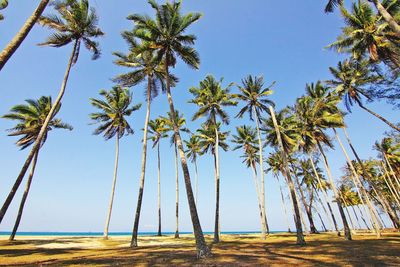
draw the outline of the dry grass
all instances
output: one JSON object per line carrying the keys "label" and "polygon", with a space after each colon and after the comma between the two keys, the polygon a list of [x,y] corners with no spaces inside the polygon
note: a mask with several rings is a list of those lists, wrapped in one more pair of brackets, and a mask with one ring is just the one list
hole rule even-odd
{"label": "dry grass", "polygon": [[[18,241],[8,242],[4,237],[0,237],[0,266],[24,265],[35,266],[47,265],[62,266],[158,266],[243,266],[266,265],[337,266],[400,266],[400,233],[385,233],[380,240],[369,234],[356,234],[353,241],[345,241],[333,234],[320,234],[306,237],[307,246],[301,247],[294,244],[295,236],[288,234],[275,234],[270,236],[264,241],[255,235],[245,235],[241,236],[223,235],[221,243],[212,245],[213,257],[208,259],[196,260],[193,237],[187,235],[177,240],[170,236],[156,237],[150,236],[141,238],[138,249],[129,249],[129,237],[113,237],[107,241],[99,237],[19,237]],[[211,236],[207,236],[207,241],[211,243]]]}

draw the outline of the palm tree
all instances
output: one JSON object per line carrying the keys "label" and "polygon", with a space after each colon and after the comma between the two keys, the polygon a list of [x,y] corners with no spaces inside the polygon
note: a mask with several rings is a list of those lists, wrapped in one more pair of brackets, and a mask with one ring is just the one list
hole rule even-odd
{"label": "palm tree", "polygon": [[192,134],[189,140],[190,141],[184,141],[187,148],[185,152],[187,156],[187,158],[191,160],[192,163],[194,163],[195,171],[195,201],[197,206],[198,204],[198,176],[197,159],[201,152],[200,141],[199,137],[196,135]]}
{"label": "palm tree", "polygon": [[[32,14],[26,21],[19,31],[3,50],[0,54],[0,72],[7,62],[17,50],[29,33],[33,27],[37,22],[50,1],[51,0],[41,0],[38,6]],[[8,0],[0,0],[0,9],[5,8],[8,4]],[[4,18],[0,13],[0,21]]]}
{"label": "palm tree", "polygon": [[[262,208],[266,214],[265,207],[265,182],[263,162],[264,162],[263,153],[263,147],[260,130],[261,116],[263,112],[268,112],[268,106],[270,105],[274,106],[274,102],[267,98],[274,92],[271,89],[274,83],[269,86],[264,88],[264,80],[262,76],[256,77],[258,76],[253,77],[250,75],[241,81],[243,85],[239,86],[240,93],[236,95],[241,101],[245,102],[245,106],[239,112],[236,117],[243,117],[244,113],[248,113],[251,121],[253,121],[253,116],[254,116],[256,123],[258,139],[258,148],[260,160],[261,186],[261,190]],[[263,223],[264,227],[262,230],[263,232],[263,238],[265,238],[265,232],[267,231],[268,225],[266,221]]]}
{"label": "palm tree", "polygon": [[255,184],[258,203],[260,211],[262,238],[265,238],[266,226],[265,212],[262,207],[262,195],[258,184],[257,163],[260,163],[260,159],[257,154],[258,150],[256,138],[256,131],[251,127],[245,125],[236,128],[237,135],[233,135],[233,141],[236,145],[233,150],[243,149],[244,155],[241,157],[245,160],[242,162],[246,164],[247,168],[251,168],[253,172],[253,176]]}
{"label": "palm tree", "polygon": [[400,131],[400,128],[378,114],[366,107],[363,103],[362,97],[372,100],[365,89],[365,86],[379,81],[380,77],[372,74],[369,68],[369,64],[366,60],[360,61],[350,60],[346,60],[338,63],[337,68],[330,67],[330,71],[334,79],[328,80],[327,84],[334,86],[337,94],[343,99],[347,108],[351,113],[351,107],[355,102],[360,107],[384,122],[395,130]]}
{"label": "palm tree", "polygon": [[94,124],[100,124],[98,128],[94,131],[95,135],[103,134],[105,141],[115,137],[116,145],[114,175],[110,200],[103,237],[106,239],[108,238],[108,232],[112,209],[116,183],[117,178],[117,174],[119,154],[119,141],[124,135],[133,134],[134,132],[126,119],[128,117],[135,111],[137,111],[141,106],[141,104],[131,106],[132,100],[132,95],[129,90],[116,86],[109,91],[101,90],[100,94],[105,100],[91,98],[91,104],[101,111],[89,115],[94,122]]}
{"label": "palm tree", "polygon": [[170,141],[171,145],[174,145],[175,158],[176,188],[176,202],[175,204],[176,210],[175,216],[176,214],[176,225],[175,238],[179,238],[179,183],[178,160],[178,156],[177,137],[174,131],[174,125],[176,125],[180,131],[182,131],[187,133],[190,131],[184,126],[186,123],[186,119],[182,116],[184,115],[179,114],[179,111],[175,110],[175,114],[174,112],[175,117],[172,117],[172,113],[168,112],[167,117],[161,117],[161,119],[165,121],[164,122],[166,127],[166,131],[172,133]]}
{"label": "palm tree", "polygon": [[[118,58],[113,62],[116,64],[133,70],[127,73],[121,74],[114,78],[113,80],[123,86],[132,87],[143,82],[147,81],[147,89],[145,93],[147,104],[146,115],[144,124],[142,158],[141,173],[139,181],[139,189],[136,213],[132,234],[132,240],[137,240],[138,230],[144,190],[147,156],[147,143],[148,127],[150,118],[151,104],[152,100],[158,95],[160,88],[165,92],[165,75],[164,68],[162,64],[152,51],[145,51],[138,53],[137,52],[142,44],[138,44],[133,36],[132,32],[124,31],[122,35],[128,45],[130,50],[128,54],[117,52],[112,53]],[[161,214],[159,214],[159,235],[161,235]],[[175,82],[176,78],[172,76],[172,80]],[[161,213],[160,206],[159,208],[159,213]]]}
{"label": "palm tree", "polygon": [[80,45],[82,41],[86,48],[93,53],[92,59],[97,59],[100,55],[99,44],[91,39],[105,34],[97,27],[98,18],[93,8],[89,8],[88,0],[68,0],[68,5],[64,2],[55,6],[55,10],[60,13],[61,17],[54,15],[44,16],[39,19],[40,24],[55,30],[57,32],[50,36],[47,41],[40,45],[48,45],[54,47],[61,47],[73,43],[74,45],[67,67],[59,93],[47,117],[19,174],[11,190],[0,211],[0,224],[32,160],[40,145],[45,134],[50,121],[61,101],[65,91],[71,68],[78,60],[80,49]]}
{"label": "palm tree", "polygon": [[374,14],[374,13],[369,4],[362,1],[357,1],[352,4],[352,11],[350,12],[342,5],[340,9],[346,25],[342,30],[342,34],[338,37],[336,42],[332,43],[328,47],[336,50],[339,52],[347,52],[352,54],[352,57],[358,60],[368,55],[372,62],[377,62],[382,61],[394,69],[398,69],[400,66],[398,44],[399,46],[399,37],[388,30],[388,24],[382,24],[381,17]]}
{"label": "palm tree", "polygon": [[[194,22],[198,21],[202,16],[198,13],[190,13],[183,15],[181,13],[182,2],[167,2],[163,5],[159,5],[153,0],[149,0],[149,3],[156,13],[156,20],[150,17],[136,14],[127,17],[135,23],[134,36],[147,43],[146,49],[154,50],[159,58],[164,60],[164,64],[166,76],[166,90],[170,111],[173,117],[175,117],[175,109],[170,89],[169,68],[175,66],[177,62],[177,57],[181,58],[186,64],[193,68],[198,69],[200,60],[197,51],[193,48],[196,38],[194,35],[186,35],[185,32]],[[197,211],[193,194],[189,172],[181,138],[179,132],[179,128],[174,124],[174,131],[176,135],[176,140],[179,152],[185,183],[189,207],[196,241],[197,253],[198,258],[207,257],[211,255],[210,250],[206,244]]]}
{"label": "palm tree", "polygon": [[157,171],[158,177],[158,230],[158,236],[162,236],[161,225],[161,175],[160,154],[160,142],[162,138],[165,138],[169,136],[166,133],[168,129],[166,128],[165,124],[165,120],[161,119],[162,118],[158,118],[154,120],[150,120],[148,124],[149,129],[148,130],[149,134],[151,135],[150,138],[153,142],[153,149],[156,145],[157,146],[158,172]]}
{"label": "palm tree", "polygon": [[[400,27],[393,16],[391,15],[391,11],[395,14],[399,11],[400,3],[396,0],[383,0],[382,3],[378,0],[368,0],[368,1],[373,3],[378,11],[379,13],[388,24],[393,31],[398,35],[400,36]],[[338,6],[342,6],[343,2],[343,0],[328,0],[328,2],[325,8],[325,12],[333,12],[334,7]]]}
{"label": "palm tree", "polygon": [[220,223],[219,218],[220,178],[219,161],[219,146],[218,138],[219,136],[217,124],[217,116],[221,119],[222,123],[229,124],[229,115],[225,112],[224,107],[237,105],[237,103],[234,99],[234,95],[230,94],[231,83],[225,88],[222,87],[222,78],[218,82],[212,75],[208,75],[204,80],[200,82],[199,87],[192,87],[190,90],[194,97],[189,103],[196,104],[200,109],[194,114],[192,119],[193,121],[206,116],[207,118],[206,125],[214,125],[213,129],[215,130],[216,144],[215,150],[216,168],[216,174],[215,178],[216,188],[216,200],[215,219],[214,240],[215,244],[219,242],[219,227]]}
{"label": "palm tree", "polygon": [[[2,118],[18,121],[17,125],[10,130],[9,136],[20,136],[20,138],[15,144],[23,150],[34,143],[47,116],[51,108],[51,97],[43,96],[37,100],[31,99],[26,100],[27,104],[17,105],[11,108],[11,113],[2,116]],[[47,139],[47,133],[53,129],[65,129],[72,130],[72,126],[64,123],[59,119],[54,118],[57,114],[61,106],[59,105],[50,121],[40,147],[35,154],[33,160],[25,190],[22,197],[14,227],[10,236],[9,240],[13,242],[22,217],[23,211],[30,189],[35,170],[40,148],[42,147]]]}

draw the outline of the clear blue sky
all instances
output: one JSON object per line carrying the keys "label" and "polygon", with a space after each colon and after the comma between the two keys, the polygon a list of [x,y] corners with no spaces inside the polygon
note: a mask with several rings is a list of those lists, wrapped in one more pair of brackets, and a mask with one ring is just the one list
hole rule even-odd
{"label": "clear blue sky", "polygon": [[[198,11],[204,14],[203,18],[189,30],[198,37],[196,47],[201,57],[201,66],[199,71],[190,70],[181,61],[174,72],[182,80],[173,92],[177,108],[188,118],[188,126],[194,131],[200,124],[189,121],[197,107],[187,103],[191,97],[187,88],[195,86],[208,74],[214,74],[216,78],[224,77],[225,83],[238,82],[248,74],[258,75],[263,74],[267,83],[276,81],[275,93],[272,97],[279,109],[291,103],[302,94],[306,83],[329,78],[328,66],[335,66],[341,56],[323,48],[335,39],[343,25],[338,13],[325,15],[323,9],[325,2],[312,0],[294,1],[253,0],[247,1],[203,1],[185,0],[183,7],[185,11]],[[79,61],[72,71],[61,111],[58,116],[75,127],[73,131],[52,131],[41,153],[31,191],[20,227],[20,231],[103,231],[111,187],[114,159],[114,141],[105,142],[101,136],[93,136],[88,114],[94,111],[89,102],[89,97],[97,97],[99,89],[109,89],[112,85],[110,78],[127,70],[114,66],[112,51],[127,51],[127,47],[120,36],[121,31],[133,28],[131,22],[125,19],[129,14],[152,12],[145,0],[123,0],[115,1],[91,0],[91,4],[97,9],[100,19],[100,26],[106,34],[100,41],[103,54],[99,60],[91,61],[88,52],[82,49]],[[72,46],[57,48],[39,47],[35,45],[44,40],[50,32],[36,25],[32,32],[0,74],[0,114],[6,114],[13,105],[23,103],[25,99],[49,95],[55,96],[59,89]],[[260,225],[255,191],[250,171],[241,163],[240,152],[222,152],[221,157],[221,225],[223,231],[240,230],[258,230]],[[110,231],[131,231],[139,182],[142,130],[145,112],[143,108],[129,119],[136,132],[134,136],[123,137],[121,144],[120,165]],[[29,151],[19,151],[14,144],[16,138],[6,136],[6,129],[11,128],[14,123],[1,119],[0,127],[0,202],[4,201]],[[388,128],[384,124],[356,108],[347,119],[350,134],[363,159],[377,154],[372,149],[373,144]],[[162,210],[164,231],[173,231],[175,194],[173,151],[167,140],[162,141]],[[198,208],[203,229],[210,232],[213,228],[214,214],[214,182],[212,158],[204,155],[199,161],[200,176]],[[156,231],[157,220],[156,153],[150,148],[141,221],[139,231]],[[34,9],[38,1],[11,1],[9,7],[2,13],[7,17],[0,25],[0,48],[4,47]],[[271,229],[276,230],[286,229],[278,187],[271,175],[267,175],[266,187],[268,216]],[[182,231],[191,231],[191,225],[183,181],[181,177],[180,225]],[[0,231],[11,230],[23,188],[24,182],[0,227]],[[340,168],[345,164],[339,147],[328,153],[335,176],[340,175]],[[382,102],[369,105],[391,120],[396,121],[399,112]],[[152,118],[165,114],[168,108],[165,95],[160,95],[153,103]],[[249,122],[246,118],[242,120],[233,119],[238,109],[229,109],[233,123],[224,129],[234,131],[234,127]],[[135,103],[144,101],[142,85],[133,88]]]}

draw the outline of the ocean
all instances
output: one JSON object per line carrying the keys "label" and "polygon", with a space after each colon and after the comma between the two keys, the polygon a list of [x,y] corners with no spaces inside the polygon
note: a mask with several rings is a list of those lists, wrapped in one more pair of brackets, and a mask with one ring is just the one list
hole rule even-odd
{"label": "ocean", "polygon": [[[16,236],[101,236],[104,234],[101,232],[18,232]],[[221,232],[221,234],[239,235],[246,234],[259,234],[262,232],[254,231],[229,231],[225,232]],[[129,236],[133,233],[129,232],[111,232],[108,236]],[[153,236],[157,235],[157,232],[140,232],[138,236]],[[11,232],[0,232],[0,236],[6,236],[11,234]],[[162,235],[174,235],[176,232],[163,232]],[[272,231],[269,233],[283,233],[286,231]],[[192,234],[192,232],[180,232],[180,234]],[[205,234],[213,234],[213,232],[202,232]]]}

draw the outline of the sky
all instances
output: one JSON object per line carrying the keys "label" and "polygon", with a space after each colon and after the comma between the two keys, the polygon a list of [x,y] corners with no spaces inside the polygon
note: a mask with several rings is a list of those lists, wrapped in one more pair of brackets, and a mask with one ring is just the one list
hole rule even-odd
{"label": "sky", "polygon": [[[188,89],[196,85],[210,73],[218,79],[224,77],[224,85],[234,82],[238,83],[248,74],[263,75],[267,84],[276,81],[271,98],[279,109],[291,104],[304,93],[305,84],[330,78],[328,67],[336,65],[343,56],[324,48],[335,39],[343,25],[340,14],[325,14],[323,10],[325,1],[306,0],[300,1],[280,1],[264,0],[230,1],[225,0],[207,1],[184,0],[183,12],[195,11],[203,13],[202,19],[187,30],[198,37],[195,46],[201,56],[200,70],[189,69],[181,60],[172,72],[181,79],[178,85],[172,92],[176,107],[187,117],[187,125],[193,132],[204,120],[192,122],[191,118],[197,107],[187,102],[192,98]],[[111,78],[128,71],[113,64],[113,51],[127,52],[127,46],[120,35],[121,31],[132,29],[133,24],[125,18],[132,13],[154,14],[145,0],[120,0],[116,1],[90,0],[91,5],[97,10],[100,19],[99,25],[106,35],[99,39],[102,51],[101,59],[92,62],[89,52],[82,48],[78,63],[72,69],[61,111],[57,116],[74,127],[73,131],[53,130],[40,154],[35,175],[19,231],[102,231],[104,227],[113,176],[115,142],[92,135],[95,125],[90,125],[89,114],[96,110],[90,105],[89,98],[96,97],[101,89],[110,89],[113,85]],[[12,106],[23,103],[25,99],[38,98],[43,95],[55,97],[60,87],[72,46],[60,48],[37,47],[51,32],[37,25],[0,73],[0,114],[6,114]],[[251,171],[242,164],[239,151],[220,152],[221,172],[221,231],[256,231],[260,229],[258,206]],[[139,183],[142,147],[141,143],[145,112],[144,106],[128,119],[136,133],[121,139],[118,178],[110,227],[110,232],[127,232],[132,230]],[[4,201],[29,151],[20,151],[15,144],[16,138],[7,136],[7,130],[15,123],[0,118],[0,202]],[[350,135],[362,158],[375,157],[377,153],[371,148],[389,127],[356,107],[346,119]],[[174,153],[167,138],[161,142],[162,231],[175,231],[175,180]],[[199,197],[198,210],[203,230],[213,231],[215,202],[213,161],[209,154],[199,158]],[[142,212],[139,230],[143,232],[157,231],[157,165],[156,150],[149,148],[148,161]],[[6,45],[34,9],[38,1],[10,1],[9,7],[1,12],[7,17],[0,24],[0,49]],[[272,230],[285,230],[287,226],[280,198],[279,186],[269,173],[266,177],[266,200],[268,221]],[[188,231],[192,229],[182,175],[180,170],[180,231]],[[0,231],[8,231],[12,229],[22,192],[25,186],[24,180],[0,227]],[[334,149],[327,153],[335,178],[339,178],[345,161],[337,144]],[[367,105],[392,121],[398,120],[398,112],[383,101]],[[160,94],[152,103],[152,119],[166,114],[168,108],[166,95]],[[236,125],[253,124],[248,118],[234,119],[239,108],[227,108],[232,123],[223,129],[234,134]],[[135,103],[145,103],[144,84],[131,88]],[[271,153],[271,148],[267,148],[265,154]],[[193,166],[189,167],[194,178]],[[44,13],[52,13],[50,7]]]}

